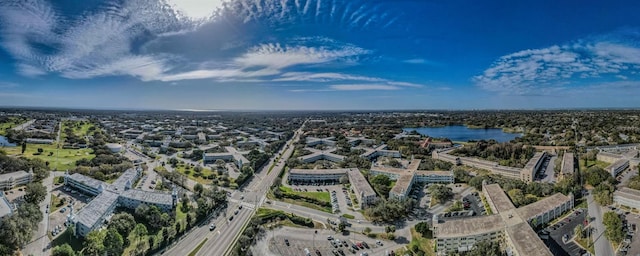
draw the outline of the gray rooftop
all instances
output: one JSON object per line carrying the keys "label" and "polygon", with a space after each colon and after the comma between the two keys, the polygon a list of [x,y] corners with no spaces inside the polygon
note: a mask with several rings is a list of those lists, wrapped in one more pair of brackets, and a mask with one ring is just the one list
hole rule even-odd
{"label": "gray rooftop", "polygon": [[526,221],[521,223],[513,226],[508,227],[506,230],[509,237],[516,251],[522,255],[551,256],[553,255],[542,241],[529,225]]}
{"label": "gray rooftop", "polygon": [[626,198],[636,200],[640,202],[640,191],[626,187],[622,187],[614,192],[614,196],[617,196]]}
{"label": "gray rooftop", "polygon": [[154,204],[160,204],[171,205],[173,201],[171,193],[154,192],[138,190],[127,190],[120,193],[120,196],[131,199]]}
{"label": "gray rooftop", "polygon": [[105,184],[105,183],[96,179],[83,175],[79,173],[75,173],[71,175],[70,174],[69,178],[85,185],[93,188],[98,189],[99,186]]}
{"label": "gray rooftop", "polygon": [[135,182],[136,177],[137,179],[138,171],[134,168],[132,168],[127,170],[111,184],[111,188],[116,190],[117,191],[124,191],[127,183],[127,182],[131,183],[128,185],[132,187]]}
{"label": "gray rooftop", "polygon": [[76,221],[88,227],[93,227],[103,216],[108,211],[111,206],[117,202],[119,195],[115,193],[107,191],[104,191],[97,196],[78,213],[75,218]]}
{"label": "gray rooftop", "polygon": [[516,210],[521,217],[525,220],[529,220],[535,216],[552,210],[559,205],[570,200],[570,198],[560,193],[555,194],[538,201],[519,208]]}
{"label": "gray rooftop", "polygon": [[0,194],[0,218],[4,217],[12,213],[11,206],[7,199],[3,196],[5,195]]}
{"label": "gray rooftop", "polygon": [[502,217],[494,214],[494,215],[463,218],[448,220],[442,223],[437,224],[437,229],[436,238],[452,238],[464,236],[478,235],[479,234],[502,231],[505,227]]}
{"label": "gray rooftop", "polygon": [[360,169],[354,168],[350,168],[348,172],[350,183],[356,187],[357,187],[357,190],[361,192],[364,196],[375,195],[377,194],[375,192],[366,179],[359,170]]}
{"label": "gray rooftop", "polygon": [[350,170],[345,168],[346,169],[293,169],[289,170],[289,174],[296,174],[300,175],[311,174],[325,174],[329,175],[330,174],[345,174]]}
{"label": "gray rooftop", "polygon": [[532,158],[528,161],[524,168],[524,169],[529,170],[533,170],[535,166],[536,165],[541,161],[546,154],[545,152],[536,152]]}
{"label": "gray rooftop", "polygon": [[496,208],[498,212],[496,213],[505,212],[516,208],[506,194],[498,184],[491,184],[489,185],[485,185],[484,188],[486,192],[486,197],[492,201]]}
{"label": "gray rooftop", "polygon": [[564,174],[572,174],[574,171],[575,160],[574,159],[574,154],[572,153],[567,153],[569,152],[565,153],[564,152],[563,161],[562,159],[561,173]]}

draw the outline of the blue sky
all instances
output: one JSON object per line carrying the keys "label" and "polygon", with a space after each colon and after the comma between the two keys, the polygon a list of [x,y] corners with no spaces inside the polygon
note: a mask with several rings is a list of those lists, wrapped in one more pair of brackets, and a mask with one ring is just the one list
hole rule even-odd
{"label": "blue sky", "polygon": [[333,0],[264,0],[72,1],[6,0],[0,2],[0,106],[39,106],[72,108],[245,110],[442,109],[614,108],[636,108],[640,106],[640,1],[537,1]]}

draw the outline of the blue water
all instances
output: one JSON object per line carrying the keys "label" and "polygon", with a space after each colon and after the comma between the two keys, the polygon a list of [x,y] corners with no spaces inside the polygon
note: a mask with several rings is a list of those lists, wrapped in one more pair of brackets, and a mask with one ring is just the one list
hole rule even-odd
{"label": "blue water", "polygon": [[0,147],[5,146],[9,147],[13,147],[17,145],[16,144],[12,144],[8,142],[7,138],[3,136],[0,136]]}
{"label": "blue water", "polygon": [[465,142],[471,140],[488,140],[493,139],[499,142],[507,142],[513,140],[514,138],[522,136],[522,134],[514,133],[506,133],[502,131],[503,130],[498,128],[478,129],[471,129],[464,126],[447,126],[443,127],[431,127],[409,128],[404,128],[403,131],[409,132],[414,130],[423,135],[438,138],[448,138],[453,141],[463,141]]}

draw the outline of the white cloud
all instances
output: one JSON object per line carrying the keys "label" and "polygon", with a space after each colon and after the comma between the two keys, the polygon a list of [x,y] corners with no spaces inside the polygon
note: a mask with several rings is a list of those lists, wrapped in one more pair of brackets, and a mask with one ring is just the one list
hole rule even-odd
{"label": "white cloud", "polygon": [[295,46],[282,46],[279,44],[263,44],[254,48],[249,52],[240,57],[235,59],[236,64],[246,67],[268,67],[274,69],[282,69],[288,67],[299,65],[324,63],[333,61],[346,60],[352,57],[368,54],[368,51],[358,47],[349,45],[343,45],[338,48],[334,47],[317,47]]}
{"label": "white cloud", "polygon": [[288,72],[282,74],[280,78],[273,79],[276,81],[284,82],[287,81],[297,81],[320,82],[326,82],[342,80],[364,81],[377,82],[386,81],[386,79],[379,78],[375,77],[370,77],[364,76],[352,75],[337,73],[323,73],[301,72]]}
{"label": "white cloud", "polygon": [[222,7],[225,1],[221,0],[169,0],[168,3],[175,9],[192,19],[199,20],[210,18],[216,10]]}
{"label": "white cloud", "polygon": [[418,58],[416,59],[408,59],[403,61],[403,62],[411,64],[423,64],[427,62],[425,61],[427,60]]}
{"label": "white cloud", "polygon": [[602,39],[596,39],[582,40],[574,43],[557,46],[553,46],[546,48],[525,50],[501,57],[488,69],[484,71],[482,75],[475,76],[473,80],[477,85],[484,89],[505,94],[514,94],[519,95],[528,94],[551,93],[581,79],[590,78],[599,78],[604,79],[616,77],[620,79],[625,79],[629,78],[627,74],[640,70],[640,47],[629,42],[613,39],[616,37],[607,37]]}
{"label": "white cloud", "polygon": [[383,84],[342,84],[338,85],[332,85],[329,87],[333,90],[342,91],[352,91],[373,90],[399,90],[400,88],[396,86],[394,86]]}

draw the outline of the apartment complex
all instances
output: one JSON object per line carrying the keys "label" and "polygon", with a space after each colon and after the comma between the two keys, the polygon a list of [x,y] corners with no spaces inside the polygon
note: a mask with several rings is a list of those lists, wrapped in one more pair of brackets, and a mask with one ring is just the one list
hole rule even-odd
{"label": "apartment complex", "polygon": [[432,153],[432,158],[437,159],[459,165],[465,165],[481,169],[487,170],[495,174],[499,174],[509,178],[519,179],[525,182],[532,182],[535,178],[536,174],[539,170],[548,156],[547,152],[536,152],[532,159],[529,160],[524,168],[518,168],[505,166],[501,166],[496,162],[468,157],[460,157],[449,154],[448,153],[456,149],[454,148],[447,148],[449,149],[435,150]]}
{"label": "apartment complex", "polygon": [[313,153],[300,157],[300,159],[305,163],[310,163],[321,160],[325,160],[333,162],[340,162],[342,161],[347,157],[333,153],[331,153],[337,150],[338,149],[334,148],[327,150],[320,150],[312,148],[304,148],[307,150]]}
{"label": "apartment complex", "polygon": [[122,207],[130,209],[134,209],[141,205],[154,205],[163,211],[171,211],[175,206],[177,202],[177,192],[174,190],[172,194],[166,193],[137,190],[132,188],[135,183],[140,176],[142,169],[137,168],[126,170],[117,180],[110,184],[76,173],[70,176],[68,173],[64,175],[65,184],[78,190],[83,193],[95,196],[81,211],[76,214],[72,212],[69,217],[68,221],[75,223],[75,236],[84,237],[90,232],[103,226],[116,209],[116,207]]}
{"label": "apartment complex", "polygon": [[626,187],[622,187],[614,192],[613,198],[615,203],[625,206],[637,209],[640,209],[640,191]]}
{"label": "apartment complex", "polygon": [[383,156],[395,158],[399,158],[401,157],[401,153],[399,151],[395,150],[388,150],[388,145],[387,147],[386,143],[375,148],[361,148],[365,150],[365,153],[361,154],[360,156],[369,160],[372,160],[378,157]]}
{"label": "apartment complex", "polygon": [[33,179],[33,172],[19,171],[15,172],[13,172],[4,174],[0,174],[0,190],[9,190],[14,188],[18,186],[24,185],[31,182]]}
{"label": "apartment complex", "polygon": [[219,159],[225,160],[229,160],[233,161],[236,166],[240,169],[244,166],[250,164],[250,162],[244,155],[248,154],[248,151],[244,152],[239,151],[232,147],[229,146],[224,149],[228,152],[216,153],[203,153],[203,163],[205,164],[212,163]]}
{"label": "apartment complex", "polygon": [[608,172],[614,177],[629,167],[634,168],[640,163],[640,158],[638,158],[639,152],[636,144],[628,144],[626,145],[602,146],[589,149],[592,150],[598,150],[597,160],[609,163],[611,164],[604,169]]}
{"label": "apartment complex", "polygon": [[475,244],[482,241],[493,241],[500,242],[511,255],[521,256],[534,255],[552,255],[548,249],[531,227],[530,224],[535,225],[545,224],[565,212],[573,208],[573,195],[556,194],[534,203],[517,209],[499,185],[483,183],[482,193],[493,213],[492,215],[456,219],[441,221],[434,215],[433,223],[438,255],[446,255],[451,252],[460,252],[472,250]]}
{"label": "apartment complex", "polygon": [[454,183],[453,171],[419,171],[417,170],[421,161],[420,159],[414,159],[404,168],[397,168],[382,166],[373,163],[370,172],[373,175],[384,175],[397,182],[395,183],[389,194],[390,198],[402,199],[408,196],[414,183],[418,182],[435,183]]}
{"label": "apartment complex", "polygon": [[356,168],[346,168],[342,169],[293,169],[289,170],[287,178],[289,183],[295,183],[299,182],[304,183],[314,183],[333,182],[338,183],[342,177],[348,177],[352,189],[358,200],[358,203],[361,209],[365,208],[369,205],[374,203],[377,197],[375,192],[361,172]]}

